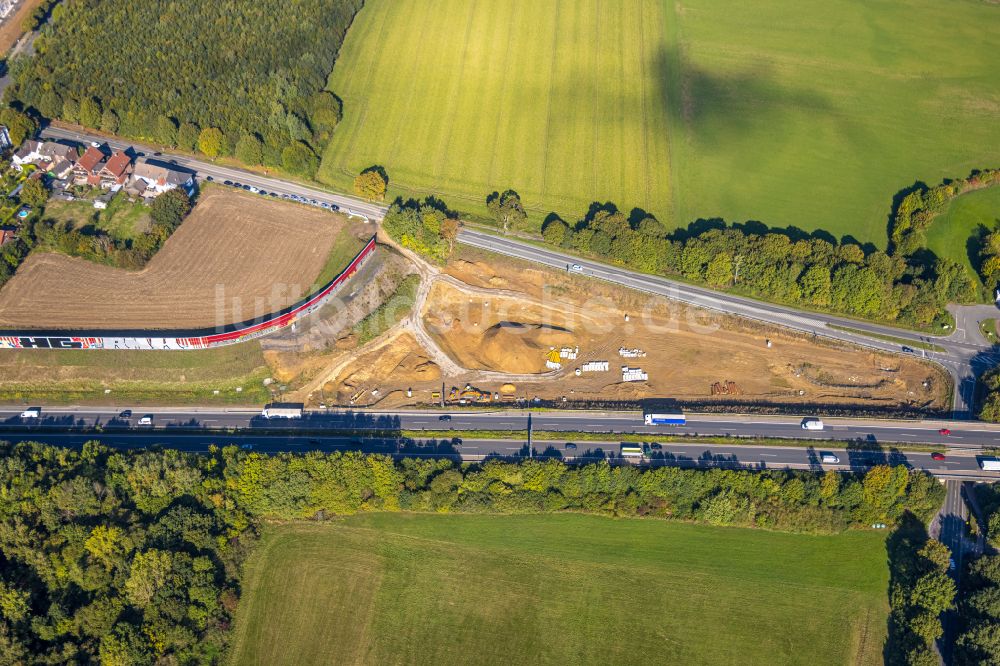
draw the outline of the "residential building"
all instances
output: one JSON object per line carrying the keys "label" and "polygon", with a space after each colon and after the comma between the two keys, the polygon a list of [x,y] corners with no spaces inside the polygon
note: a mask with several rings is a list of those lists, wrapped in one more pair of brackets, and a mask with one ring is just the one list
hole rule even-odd
{"label": "residential building", "polygon": [[7,150],[13,148],[13,144],[10,137],[8,128],[4,125],[0,125],[0,150]]}
{"label": "residential building", "polygon": [[0,246],[1,246],[15,239],[18,227],[13,225],[2,225],[0,228]]}
{"label": "residential building", "polygon": [[97,174],[100,180],[101,187],[108,189],[116,185],[123,185],[128,178],[132,170],[132,161],[130,156],[123,151],[119,150],[114,153],[107,161],[100,165]]}
{"label": "residential building", "polygon": [[141,196],[147,198],[153,198],[167,191],[180,187],[189,195],[193,193],[195,185],[195,178],[193,173],[173,168],[169,165],[143,158],[139,158],[134,168],[133,175],[127,190],[131,196]]}
{"label": "residential building", "polygon": [[[64,162],[71,165],[76,161],[77,152],[75,147],[53,141],[46,141],[26,140],[19,149],[12,155],[12,165],[19,170],[26,164],[35,164],[46,171],[51,171],[51,164]],[[65,168],[60,165],[60,169]]]}
{"label": "residential building", "polygon": [[90,146],[81,157],[77,160],[72,169],[74,183],[78,185],[87,185],[96,186],[100,185],[100,178],[99,173],[106,158],[105,152],[98,147]]}

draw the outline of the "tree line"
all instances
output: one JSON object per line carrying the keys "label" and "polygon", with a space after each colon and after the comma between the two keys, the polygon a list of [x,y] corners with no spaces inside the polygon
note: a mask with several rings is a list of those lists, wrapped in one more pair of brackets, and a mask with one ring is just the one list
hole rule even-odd
{"label": "tree line", "polygon": [[36,55],[11,62],[12,83],[5,92],[5,100],[20,109],[120,135],[191,151],[198,150],[212,158],[232,155],[249,164],[260,164],[311,177],[318,163],[317,151],[327,142],[342,113],[341,99],[324,88],[347,29],[361,5],[361,0],[322,0],[303,4],[264,0],[258,2],[179,0],[168,3],[133,3],[126,0],[66,0],[55,6],[35,43]]}
{"label": "tree line", "polygon": [[940,615],[954,607],[956,588],[953,580],[949,575],[950,551],[944,544],[927,536],[926,517],[907,515],[887,541],[890,575],[889,595],[890,609],[888,638],[884,649],[886,666],[937,666],[940,662],[934,649],[934,643],[944,634]]}
{"label": "tree line", "polygon": [[863,474],[701,469],[616,467],[604,462],[575,467],[554,459],[513,462],[456,463],[445,459],[402,459],[351,452],[262,455],[230,446],[201,455],[171,450],[118,451],[90,443],[73,450],[32,443],[0,444],[0,597],[0,662],[37,664],[99,661],[104,664],[221,663],[240,593],[240,569],[254,543],[262,519],[312,519],[369,511],[509,513],[584,512],[618,516],[643,516],[810,532],[833,532],[878,522],[894,523],[911,512],[927,520],[943,501],[943,488],[928,475],[901,467],[878,466]]}
{"label": "tree line", "polygon": [[422,201],[398,199],[391,204],[382,222],[382,227],[390,236],[404,247],[414,251],[436,263],[443,264],[452,253],[459,227],[457,214],[449,210],[442,200],[433,197],[428,197]]}
{"label": "tree line", "polygon": [[807,234],[798,230],[773,231],[758,223],[726,225],[720,221],[697,222],[684,230],[670,231],[657,220],[638,209],[628,216],[612,204],[594,205],[583,218],[572,225],[553,215],[543,224],[542,235],[546,243],[602,258],[649,273],[679,277],[721,289],[730,289],[760,298],[871,319],[920,326],[936,324],[949,301],[965,302],[976,299],[976,285],[963,266],[940,257],[930,264],[866,247],[854,242],[837,240],[822,233]]}

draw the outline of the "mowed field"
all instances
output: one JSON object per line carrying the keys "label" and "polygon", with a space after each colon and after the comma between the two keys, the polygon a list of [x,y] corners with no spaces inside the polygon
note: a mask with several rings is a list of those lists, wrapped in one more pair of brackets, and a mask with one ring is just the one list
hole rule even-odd
{"label": "mowed field", "polygon": [[178,329],[212,327],[244,321],[282,310],[309,292],[318,278],[341,271],[347,262],[346,258],[335,271],[329,265],[331,256],[340,262],[345,254],[340,247],[360,248],[355,235],[365,232],[338,215],[319,210],[219,188],[209,188],[201,197],[195,209],[142,271],[131,272],[53,253],[32,254],[0,293],[0,328]]}
{"label": "mowed field", "polygon": [[663,3],[626,0],[611,2],[516,0],[477,3],[466,0],[369,0],[356,17],[346,39],[328,86],[344,99],[345,115],[324,155],[319,178],[346,188],[359,170],[375,163],[387,167],[393,190],[402,193],[438,192],[454,207],[481,213],[488,193],[513,187],[534,210],[555,209],[568,214],[582,213],[594,199],[648,206],[665,215],[671,200],[667,110],[657,64],[668,19]]}
{"label": "mowed field", "polygon": [[809,536],[639,520],[620,520],[578,515],[518,516],[450,516],[379,514],[353,517],[330,524],[270,525],[247,566],[230,661],[233,665],[398,664],[877,664],[886,632],[887,569],[882,535],[854,532],[836,536]]}
{"label": "mowed field", "polygon": [[271,397],[262,381],[271,375],[257,340],[214,349],[184,351],[66,350],[34,350],[0,349],[0,400],[7,402],[58,404],[124,404],[261,404]]}
{"label": "mowed field", "polygon": [[[970,256],[970,240],[978,239],[981,232],[989,233],[1000,226],[1000,186],[967,193],[952,200],[946,210],[932,221],[926,233],[928,246],[935,254],[952,259],[969,267],[970,275],[978,275]],[[978,253],[978,243],[973,243],[973,257]]]}
{"label": "mowed field", "polygon": [[805,5],[794,0],[764,0],[736,5],[718,0],[621,0],[613,3],[566,0],[515,0],[487,3],[458,0],[369,0],[353,22],[329,84],[345,101],[345,115],[325,153],[318,177],[344,189],[359,170],[375,163],[389,170],[391,194],[439,193],[454,207],[482,216],[486,194],[509,187],[519,190],[537,225],[550,210],[572,221],[582,216],[590,202],[610,200],[622,208],[643,207],[670,225],[683,226],[698,218],[755,219],[772,226],[820,229],[885,246],[885,229],[893,194],[919,180],[933,184],[1000,160],[1000,70],[994,63],[1000,44],[1000,6],[978,0],[881,0],[865,3],[843,0]]}

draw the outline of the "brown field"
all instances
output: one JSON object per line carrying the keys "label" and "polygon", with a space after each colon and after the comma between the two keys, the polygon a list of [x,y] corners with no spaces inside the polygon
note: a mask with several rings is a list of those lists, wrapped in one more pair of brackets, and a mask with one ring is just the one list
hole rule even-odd
{"label": "brown field", "polygon": [[[422,312],[425,328],[439,348],[468,372],[445,376],[410,335],[402,335],[385,347],[344,366],[324,387],[324,394],[341,404],[352,395],[360,394],[357,403],[390,406],[431,402],[430,392],[440,390],[441,382],[462,388],[467,382],[484,391],[501,392],[503,378],[482,375],[481,370],[522,374],[513,384],[515,397],[596,401],[672,397],[688,401],[752,402],[927,408],[943,408],[951,389],[946,375],[937,367],[915,359],[874,352],[687,307],[557,271],[539,270],[513,260],[463,249],[445,272],[474,288],[439,281],[434,285]],[[534,379],[529,375],[546,372],[545,355],[551,347],[580,347],[578,359],[564,361],[560,374]],[[648,381],[623,384],[620,366],[642,367],[649,375]],[[609,371],[575,375],[573,371],[586,361],[609,361]],[[638,359],[620,358],[618,348],[641,348],[647,355]],[[715,383],[731,392],[712,396]],[[413,398],[406,398],[405,389],[413,388]]]}
{"label": "brown field", "polygon": [[0,25],[0,54],[7,54],[10,49],[14,46],[18,39],[23,33],[22,25],[25,19],[34,11],[37,6],[41,4],[42,0],[23,0],[15,10]]}
{"label": "brown field", "polygon": [[0,328],[169,329],[212,327],[253,319],[289,306],[309,292],[342,235],[364,233],[360,226],[350,225],[342,216],[293,204],[212,187],[204,193],[192,213],[143,270],[133,272],[95,264],[85,260],[49,253],[31,255],[0,293]]}

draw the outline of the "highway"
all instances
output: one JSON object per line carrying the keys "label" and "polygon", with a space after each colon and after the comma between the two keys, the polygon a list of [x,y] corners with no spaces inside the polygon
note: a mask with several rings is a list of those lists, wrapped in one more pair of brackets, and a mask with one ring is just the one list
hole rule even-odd
{"label": "highway", "polygon": [[[499,236],[463,227],[457,240],[464,244],[562,270],[578,265],[581,274],[711,310],[732,314],[799,331],[890,352],[904,353],[903,344],[867,336],[890,336],[916,344],[909,352],[937,363],[948,371],[954,382],[953,406],[955,418],[971,419],[976,377],[1000,361],[1000,356],[978,332],[978,322],[1000,315],[996,307],[984,305],[950,307],[957,324],[949,336],[931,336],[879,324],[800,310],[716,291],[589,260],[513,238]],[[377,223],[385,215],[385,207],[344,195],[183,155],[165,154],[158,159],[167,160],[194,171],[203,179],[209,176],[218,181],[228,179],[280,194],[296,194],[340,206],[341,210]],[[86,143],[102,140],[115,148],[131,147],[150,156],[155,149],[141,144],[50,126],[41,131],[42,137]],[[936,345],[940,350],[928,351],[920,348],[920,343]],[[859,332],[837,330],[837,326],[852,328]]]}
{"label": "highway", "polygon": [[[608,433],[695,437],[704,436],[765,437],[814,440],[819,444],[832,440],[874,444],[929,444],[944,450],[976,450],[986,447],[1000,447],[1000,425],[962,421],[900,421],[870,419],[824,418],[825,430],[813,431],[801,429],[801,418],[812,415],[784,416],[688,414],[686,426],[645,426],[640,412],[530,411],[513,409],[495,410],[403,410],[394,412],[329,410],[304,411],[302,419],[262,419],[259,410],[204,408],[136,408],[124,419],[121,414],[129,405],[101,407],[43,407],[39,419],[19,418],[24,406],[0,406],[0,438],[4,429],[29,429],[33,432],[60,432],[68,429],[147,430],[176,433],[215,430],[321,432],[325,430],[502,431],[526,434],[529,417],[533,431]],[[151,416],[152,426],[138,426],[139,417]],[[939,434],[942,429],[950,430],[949,435]]]}
{"label": "highway", "polygon": [[[72,433],[32,429],[0,433],[0,441],[37,441],[58,446],[77,446],[94,439],[114,448],[136,449],[164,446],[202,454],[212,445],[235,445],[261,453],[352,450],[408,457],[443,457],[468,461],[480,461],[487,458],[522,459],[529,457],[560,459],[573,464],[606,460],[621,464],[635,464],[620,458],[621,441],[612,440],[575,443],[575,449],[564,440],[534,440],[530,454],[525,438],[505,439],[460,439],[410,440],[403,442],[395,438],[253,434],[252,430],[239,433],[197,432],[167,429],[141,432]],[[917,452],[847,450],[839,446],[825,446],[820,442],[814,447],[700,444],[696,442],[662,443],[651,449],[643,464],[692,468],[767,469],[862,471],[875,464],[897,464],[925,470],[944,479],[1000,480],[1000,472],[981,472],[973,452],[950,453],[943,462],[932,459],[929,453]],[[822,463],[822,455],[831,453],[837,457],[837,463]]]}

